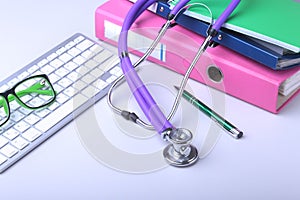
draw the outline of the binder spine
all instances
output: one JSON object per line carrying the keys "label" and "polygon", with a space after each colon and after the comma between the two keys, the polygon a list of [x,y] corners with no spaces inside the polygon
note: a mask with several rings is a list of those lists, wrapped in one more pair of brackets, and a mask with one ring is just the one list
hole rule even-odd
{"label": "binder spine", "polygon": [[[271,68],[275,70],[282,69],[277,67],[278,58],[279,56],[253,41],[248,39],[233,32],[234,31],[225,30],[221,28],[218,34],[212,40],[217,43],[233,50],[262,64]],[[176,22],[180,25],[200,35],[205,37],[207,35],[207,31],[209,27],[209,24],[186,15],[181,15],[177,18]],[[168,4],[163,3],[159,2],[157,7],[156,14],[164,18],[166,18],[170,10]]]}

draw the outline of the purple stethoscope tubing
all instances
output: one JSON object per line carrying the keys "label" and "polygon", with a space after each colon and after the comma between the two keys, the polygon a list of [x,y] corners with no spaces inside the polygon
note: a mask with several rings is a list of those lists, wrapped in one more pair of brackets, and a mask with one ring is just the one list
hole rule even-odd
{"label": "purple stethoscope tubing", "polygon": [[[135,70],[131,61],[128,54],[128,46],[127,44],[128,32],[130,28],[136,19],[151,5],[158,0],[138,0],[131,8],[128,13],[124,20],[118,43],[118,50],[120,59],[121,67],[127,82],[135,98],[142,110],[157,132],[161,134],[164,131],[173,127],[174,126],[170,123],[162,112],[142,81]],[[212,31],[208,32],[212,34],[217,32],[238,4],[239,4],[240,0],[232,0],[230,4],[212,26]],[[174,7],[171,12],[169,16],[175,16],[190,0],[180,0]]]}
{"label": "purple stethoscope tubing", "polygon": [[230,15],[240,2],[242,0],[232,0],[231,2],[219,17],[216,21],[212,27],[214,30],[219,31],[219,30],[221,27],[225,22]]}
{"label": "purple stethoscope tubing", "polygon": [[[119,39],[119,44],[118,48],[121,61],[121,66],[126,79],[129,86],[133,94],[142,110],[157,132],[161,133],[165,130],[173,127],[173,125],[167,120],[165,116],[160,109],[155,101],[150,94],[146,87],[143,83],[140,78],[137,74],[128,56],[128,48],[127,42],[128,32],[131,26],[141,13],[145,10],[151,5],[157,1],[155,0],[138,0],[132,7],[124,20],[121,32]],[[174,13],[178,12],[189,0],[184,0],[183,3],[177,5],[173,8]]]}

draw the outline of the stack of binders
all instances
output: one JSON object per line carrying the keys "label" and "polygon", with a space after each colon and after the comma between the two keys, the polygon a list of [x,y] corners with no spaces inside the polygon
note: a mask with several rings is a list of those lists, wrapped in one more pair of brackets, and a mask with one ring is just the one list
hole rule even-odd
{"label": "stack of binders", "polygon": [[[214,39],[215,43],[214,47],[208,49],[207,53],[212,61],[207,66],[199,65],[192,73],[190,77],[200,82],[223,91],[228,94],[273,113],[277,113],[294,97],[300,92],[300,42],[294,41],[292,35],[286,36],[280,41],[278,35],[265,37],[261,40],[266,34],[262,32],[254,37],[247,35],[254,32],[246,31],[251,28],[237,24],[225,24],[225,26]],[[184,74],[190,62],[203,40],[209,25],[204,21],[208,18],[199,14],[197,9],[190,11],[186,14],[180,16],[177,20],[178,25],[173,27],[162,40],[155,52],[154,51],[148,59],[152,61],[179,73]],[[165,22],[165,19],[172,6],[166,3],[168,1],[161,1],[149,9],[151,10],[142,14],[133,25],[129,40],[129,46],[132,50],[132,52],[140,56],[145,49],[141,49],[141,44],[145,47],[149,45],[156,36],[159,29]],[[97,38],[116,45],[121,26],[125,16],[132,5],[128,0],[111,0],[97,8],[95,15],[95,28]],[[229,21],[235,22],[234,18],[244,17],[244,13],[241,13],[245,6],[242,1],[238,8],[242,8],[235,11]],[[224,10],[227,4],[231,0],[218,0],[219,10]],[[207,0],[207,4],[212,8],[211,1]],[[300,9],[300,2],[294,2]],[[235,31],[240,26],[239,33]],[[250,12],[248,8],[243,12]],[[286,33],[292,32],[289,28]],[[262,1],[254,1],[258,4]],[[259,10],[259,6],[253,7]],[[291,41],[285,41],[287,37]],[[210,68],[214,70],[210,74]],[[119,7],[123,9],[115,9]]]}

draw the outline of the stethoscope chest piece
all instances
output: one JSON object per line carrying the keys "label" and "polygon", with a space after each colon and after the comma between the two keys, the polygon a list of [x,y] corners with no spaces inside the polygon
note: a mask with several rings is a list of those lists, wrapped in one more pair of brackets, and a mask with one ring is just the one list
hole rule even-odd
{"label": "stethoscope chest piece", "polygon": [[192,138],[192,134],[189,130],[179,128],[181,129],[170,129],[165,132],[165,139],[169,141],[172,144],[170,144],[164,149],[163,154],[165,159],[170,165],[178,167],[185,167],[189,166],[193,164],[197,161],[198,157],[198,153],[197,149],[193,146],[191,144]]}

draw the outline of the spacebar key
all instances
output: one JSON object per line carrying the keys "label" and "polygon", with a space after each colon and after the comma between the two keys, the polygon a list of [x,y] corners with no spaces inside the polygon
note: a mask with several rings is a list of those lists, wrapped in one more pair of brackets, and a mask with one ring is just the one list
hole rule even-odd
{"label": "spacebar key", "polygon": [[54,111],[49,115],[36,124],[35,127],[43,132],[45,132],[47,131],[56,124],[67,116],[79,107],[85,103],[88,99],[89,98],[87,98],[81,94],[77,94],[74,98],[66,102]]}

